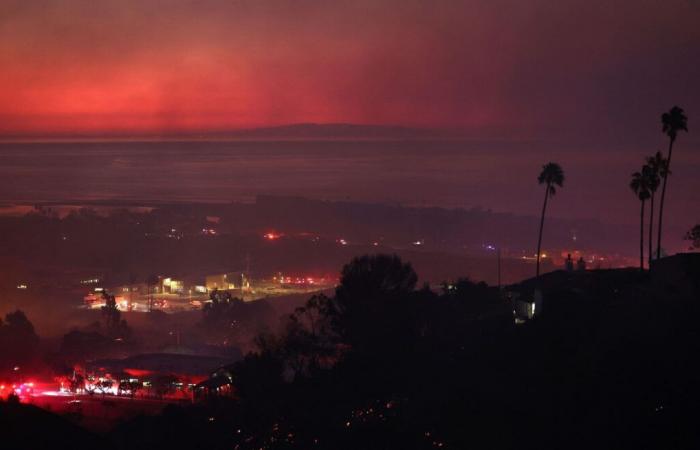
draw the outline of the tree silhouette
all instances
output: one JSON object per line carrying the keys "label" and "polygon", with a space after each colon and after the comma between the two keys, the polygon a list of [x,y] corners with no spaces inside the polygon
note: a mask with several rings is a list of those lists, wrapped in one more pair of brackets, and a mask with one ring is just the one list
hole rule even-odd
{"label": "tree silhouette", "polygon": [[411,265],[403,262],[397,255],[367,255],[355,258],[343,268],[340,283],[336,291],[335,304],[332,311],[335,315],[334,325],[341,339],[355,348],[376,345],[377,342],[383,342],[395,336],[387,336],[386,321],[402,312],[403,305],[411,296],[417,282],[417,276]]}
{"label": "tree silhouette", "polygon": [[121,315],[116,303],[116,299],[114,295],[110,295],[105,289],[102,293],[103,300],[105,301],[105,305],[101,307],[102,315],[104,318],[107,329],[114,329],[118,327],[120,323]]}
{"label": "tree silhouette", "polygon": [[641,203],[640,232],[640,271],[644,271],[644,221],[645,217],[644,213],[646,201],[651,197],[649,186],[650,170],[649,166],[643,166],[642,171],[640,172],[634,172],[632,175],[632,179],[629,186],[635,194]]}
{"label": "tree silhouette", "polygon": [[115,296],[109,294],[105,289],[102,293],[105,304],[101,309],[101,311],[105,324],[107,335],[112,338],[125,338],[130,332],[126,320],[121,319],[121,313],[118,308]]}
{"label": "tree silhouette", "polygon": [[541,245],[544,221],[548,198],[553,197],[556,193],[556,186],[562,187],[564,180],[564,174],[560,165],[556,163],[550,162],[543,166],[542,171],[538,178],[538,184],[545,184],[545,195],[540,224],[536,258],[537,262],[536,267],[536,276],[539,276],[540,272],[540,267]]}
{"label": "tree silhouette", "polygon": [[274,316],[274,310],[267,301],[246,302],[239,298],[233,297],[229,291],[214,289],[210,294],[210,302],[206,302],[202,309],[202,320],[199,325],[203,333],[210,339],[220,340],[224,345],[238,345],[248,340],[250,336],[255,335],[271,321]]}
{"label": "tree silhouette", "polygon": [[648,232],[648,255],[649,267],[651,267],[651,262],[653,258],[653,231],[654,217],[655,195],[662,178],[664,178],[668,175],[667,164],[667,160],[663,157],[662,152],[658,151],[652,156],[646,158],[646,165],[648,168],[648,186],[650,193],[649,231]]}
{"label": "tree silhouette", "polygon": [[691,230],[686,233],[685,240],[691,241],[691,249],[700,249],[700,224],[696,224]]}
{"label": "tree silhouette", "polygon": [[335,312],[335,303],[332,299],[322,294],[318,294],[311,297],[304,306],[296,308],[295,312],[288,317],[280,350],[289,368],[293,371],[295,376],[312,374],[315,370],[320,369],[324,360],[334,360],[337,355],[337,336],[334,329],[332,320]]}
{"label": "tree silhouette", "polygon": [[[662,132],[666,134],[669,138],[669,147],[666,166],[667,168],[667,175],[670,175],[670,168],[673,146],[679,131],[688,131],[687,126],[687,118],[682,108],[675,106],[668,112],[661,115],[662,126]],[[668,178],[666,175],[663,180],[659,213],[659,221],[657,241],[657,260],[661,255],[662,228],[663,222],[663,215]]]}
{"label": "tree silhouette", "polygon": [[239,361],[232,366],[232,371],[235,375],[234,382],[237,396],[243,404],[249,407],[254,411],[262,412],[270,415],[274,414],[283,398],[281,394],[284,384],[284,364],[273,352],[263,349],[258,353],[249,353],[243,360]]}
{"label": "tree silhouette", "polygon": [[40,340],[36,333],[33,325],[22,311],[18,310],[6,314],[4,321],[0,318],[0,380],[7,370],[11,371],[14,365],[23,367],[28,364],[33,364],[38,355]]}
{"label": "tree silhouette", "polygon": [[354,258],[350,263],[344,266],[341,276],[340,284],[336,292],[343,307],[349,307],[345,299],[374,298],[385,296],[399,296],[407,294],[413,291],[417,282],[417,276],[410,264],[404,262],[396,255],[377,254],[379,255],[366,255]]}
{"label": "tree silhouette", "polygon": [[[697,315],[700,310],[695,289],[662,289],[640,280],[636,270],[592,271],[581,277],[560,274],[540,284],[545,301],[540,315],[524,324],[515,326],[511,301],[504,301],[498,288],[462,280],[444,284],[444,294],[433,293],[429,288],[411,290],[411,272],[402,264],[371,263],[369,257],[358,259],[342,289],[347,312],[372,307],[354,329],[374,338],[363,347],[339,341],[340,358],[328,362],[310,337],[326,334],[328,310],[335,308],[337,299],[319,296],[295,312],[294,333],[259,337],[259,351],[221,369],[210,379],[212,387],[232,383],[234,399],[212,396],[192,406],[166,409],[161,416],[149,415],[130,420],[107,437],[120,449],[236,448],[240,450],[349,449],[393,449],[412,450],[478,448],[587,449],[600,443],[614,442],[620,448],[669,448],[699,448],[693,413],[700,399],[697,387]],[[532,280],[513,286],[510,293],[531,292]],[[3,413],[0,401],[0,422],[15,416]]]}

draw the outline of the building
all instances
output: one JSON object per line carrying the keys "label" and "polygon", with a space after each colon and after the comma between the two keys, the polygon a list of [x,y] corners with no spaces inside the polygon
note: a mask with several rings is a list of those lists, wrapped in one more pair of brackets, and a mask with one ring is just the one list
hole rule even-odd
{"label": "building", "polygon": [[161,279],[161,293],[182,294],[184,291],[184,285],[183,281],[173,279],[169,277]]}
{"label": "building", "polygon": [[215,371],[206,379],[194,386],[194,398],[203,400],[209,398],[233,395],[233,374],[232,365],[227,366],[222,366]]}
{"label": "building", "polygon": [[227,290],[236,289],[235,278],[229,278],[228,274],[222,273],[224,274],[208,275],[205,278],[205,286],[208,291],[212,291],[216,289],[221,290]]}
{"label": "building", "polygon": [[214,370],[240,358],[240,356],[232,356],[228,357],[179,353],[155,353],[135,355],[124,359],[107,359],[94,361],[85,368],[84,385],[78,388],[87,392],[115,395],[124,395],[123,386],[129,385],[129,396],[137,392],[139,396],[154,397],[161,397],[165,395],[170,398],[192,399],[197,384],[208,380]]}
{"label": "building", "polygon": [[540,290],[536,289],[531,294],[529,293],[514,291],[508,291],[506,295],[512,304],[514,317],[516,324],[520,324],[532,319],[542,311],[543,297]]}

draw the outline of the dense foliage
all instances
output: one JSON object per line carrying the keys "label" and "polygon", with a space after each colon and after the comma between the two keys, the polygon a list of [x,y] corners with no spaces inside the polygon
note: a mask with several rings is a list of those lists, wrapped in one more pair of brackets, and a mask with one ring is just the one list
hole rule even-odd
{"label": "dense foliage", "polygon": [[[237,399],[222,399],[186,408],[173,407],[160,417],[135,420],[113,432],[117,444],[134,448],[177,448],[298,449],[559,448],[684,448],[696,443],[692,412],[700,395],[696,380],[698,341],[697,301],[671,293],[656,291],[652,283],[634,271],[560,272],[542,276],[538,284],[548,302],[541,315],[523,326],[513,324],[511,307],[497,289],[465,280],[445,286],[440,294],[425,288],[415,289],[416,276],[410,266],[389,255],[355,258],[345,269],[335,297],[315,297],[291,317],[283,335],[259,337],[260,349],[232,367]],[[534,289],[526,283],[519,289]]]}
{"label": "dense foliage", "polygon": [[22,311],[17,311],[6,314],[4,320],[0,319],[0,363],[0,377],[5,376],[18,376],[20,371],[36,368],[39,364],[39,338],[35,332],[34,327]]}

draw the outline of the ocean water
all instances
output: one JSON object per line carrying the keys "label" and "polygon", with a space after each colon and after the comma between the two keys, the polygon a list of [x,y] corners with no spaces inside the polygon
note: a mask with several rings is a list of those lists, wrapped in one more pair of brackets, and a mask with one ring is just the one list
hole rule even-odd
{"label": "ocean water", "polygon": [[[594,218],[620,223],[636,223],[638,204],[627,187],[630,173],[637,170],[643,154],[636,151],[586,151],[534,143],[454,141],[228,141],[148,142],[0,143],[0,206],[19,205],[46,202],[79,204],[83,202],[107,201],[134,204],[157,202],[212,202],[253,201],[257,194],[294,195],[325,199],[396,203],[418,206],[483,207],[499,211],[538,215],[543,193],[535,180],[542,164],[553,159],[563,166],[567,176],[566,184],[550,207],[552,216],[575,218]],[[689,159],[679,150],[669,194],[669,212],[690,223],[693,211],[700,211],[699,185],[700,161]]]}

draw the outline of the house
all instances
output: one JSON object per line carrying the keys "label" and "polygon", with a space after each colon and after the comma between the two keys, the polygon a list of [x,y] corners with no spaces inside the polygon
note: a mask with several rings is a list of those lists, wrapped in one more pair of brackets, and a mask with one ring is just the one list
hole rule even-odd
{"label": "house", "polygon": [[531,292],[521,292],[512,290],[507,292],[506,296],[510,301],[512,305],[515,323],[520,324],[529,320],[540,314],[542,310],[543,298],[541,291],[537,289]]}

